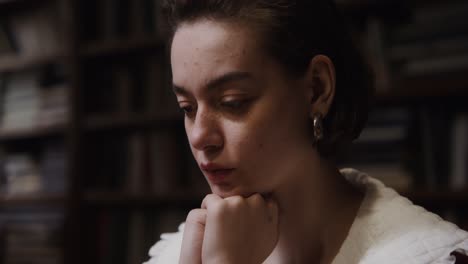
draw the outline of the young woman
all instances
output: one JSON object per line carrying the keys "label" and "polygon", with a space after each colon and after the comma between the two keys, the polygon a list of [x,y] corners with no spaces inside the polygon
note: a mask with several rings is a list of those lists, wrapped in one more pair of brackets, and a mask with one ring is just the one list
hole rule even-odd
{"label": "young woman", "polygon": [[344,146],[358,137],[365,123],[372,90],[366,68],[347,35],[331,1],[325,0],[170,0],[165,4],[174,27],[171,50],[173,88],[180,106],[185,112],[185,126],[191,149],[212,190],[204,199],[199,209],[192,210],[178,233],[166,234],[150,251],[151,259],[147,263],[217,264],[304,263],[456,263],[451,251],[468,249],[468,233],[417,206],[373,178],[352,169],[337,170],[332,157]]}

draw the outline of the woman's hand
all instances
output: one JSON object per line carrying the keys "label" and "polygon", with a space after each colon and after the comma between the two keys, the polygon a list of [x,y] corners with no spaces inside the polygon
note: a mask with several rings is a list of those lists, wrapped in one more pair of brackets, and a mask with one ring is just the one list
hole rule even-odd
{"label": "woman's hand", "polygon": [[179,264],[202,264],[201,251],[202,253],[202,247],[205,229],[206,215],[206,209],[192,209],[189,213],[185,221],[183,239],[182,243],[180,256],[179,260]]}
{"label": "woman's hand", "polygon": [[232,263],[259,264],[263,262],[271,253],[275,247],[278,239],[278,208],[275,202],[271,200],[266,200],[259,194],[255,194],[247,198],[239,196],[228,197],[224,199],[214,194],[211,194],[206,196],[202,203],[202,210],[206,209],[206,218],[204,236],[202,246],[202,264],[228,264]]}

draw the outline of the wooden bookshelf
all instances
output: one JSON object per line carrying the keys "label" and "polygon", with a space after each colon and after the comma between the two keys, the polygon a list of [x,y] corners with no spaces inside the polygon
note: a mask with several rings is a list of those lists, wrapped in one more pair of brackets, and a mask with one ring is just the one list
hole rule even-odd
{"label": "wooden bookshelf", "polygon": [[421,190],[411,191],[402,192],[402,194],[410,199],[416,203],[430,204],[445,205],[445,206],[450,205],[459,205],[468,206],[468,190],[453,191],[447,190],[436,191],[426,190],[427,191]]}
{"label": "wooden bookshelf", "polygon": [[[337,6],[345,15],[356,16],[368,16],[369,14],[376,15],[380,15],[385,16],[391,18],[393,14],[393,16],[399,16],[403,14],[407,14],[412,8],[423,5],[436,4],[441,2],[437,0],[398,0],[394,1],[390,0],[379,1],[371,0],[336,0]],[[463,0],[448,0],[447,3],[463,2]],[[406,12],[401,12],[406,9]],[[397,12],[392,14],[391,12]]]}
{"label": "wooden bookshelf", "polygon": [[0,194],[0,208],[9,207],[16,207],[35,206],[58,207],[65,207],[65,196],[56,194],[38,194],[16,195],[10,195]]}
{"label": "wooden bookshelf", "polygon": [[0,0],[0,14],[7,14],[10,12],[20,10],[28,9],[43,5],[49,3],[54,0]]}
{"label": "wooden bookshelf", "polygon": [[0,131],[0,143],[3,142],[22,140],[33,139],[40,139],[52,137],[63,136],[65,135],[65,125],[57,125],[53,126],[40,128],[23,129],[15,131]]}
{"label": "wooden bookshelf", "polygon": [[121,129],[156,128],[182,128],[183,124],[183,120],[181,118],[173,117],[174,118],[166,117],[162,117],[154,115],[140,114],[133,114],[129,116],[95,116],[87,118],[85,126],[87,131],[99,131],[113,129]]}
{"label": "wooden bookshelf", "polygon": [[160,51],[163,45],[163,41],[161,39],[153,38],[144,38],[140,37],[140,38],[117,39],[113,40],[100,41],[92,43],[86,45],[81,52],[83,56],[88,57],[105,56],[114,55],[137,52],[139,53],[147,51],[153,51],[157,52]]}
{"label": "wooden bookshelf", "polygon": [[[62,66],[70,85],[68,97],[70,101],[69,121],[65,125],[0,133],[0,144],[11,145],[28,145],[31,139],[38,141],[45,139],[60,137],[67,149],[66,157],[67,167],[66,178],[70,185],[63,195],[40,194],[36,195],[13,196],[0,195],[0,209],[10,207],[57,207],[65,209],[64,259],[61,263],[73,264],[84,263],[97,253],[86,252],[89,240],[97,241],[99,235],[91,231],[97,229],[95,221],[88,219],[93,217],[89,212],[97,214],[108,211],[121,212],[149,211],[163,214],[166,209],[178,209],[183,210],[199,206],[204,195],[182,190],[168,190],[168,194],[155,194],[148,192],[129,193],[124,191],[105,191],[88,186],[88,180],[98,174],[105,183],[112,174],[86,173],[86,168],[93,172],[105,163],[96,162],[89,166],[87,158],[93,154],[92,143],[110,138],[116,134],[125,142],[128,151],[131,147],[126,137],[138,137],[142,134],[150,139],[157,133],[146,133],[162,129],[171,134],[183,135],[183,120],[182,115],[164,113],[155,109],[124,113],[135,105],[123,107],[115,106],[117,114],[95,112],[93,96],[106,98],[114,92],[119,94],[117,100],[120,105],[122,95],[132,90],[128,80],[116,78],[114,74],[108,74],[119,81],[110,80],[102,85],[95,85],[106,70],[113,71],[117,66],[121,71],[133,70],[133,66],[146,63],[155,68],[156,78],[168,80],[170,67],[165,56],[168,48],[158,34],[128,34],[124,36],[83,36],[81,25],[89,22],[91,15],[80,8],[86,2],[92,6],[94,1],[64,0],[0,0],[0,14],[14,15],[17,10],[23,9],[27,10],[42,5],[57,5],[64,31],[63,54],[30,58],[0,55],[0,76],[4,73],[12,73],[56,64]],[[455,100],[462,101],[468,98],[468,69],[458,72],[419,77],[395,77],[389,90],[377,93],[377,103],[412,106],[415,101],[424,102],[445,101],[449,104]],[[402,10],[411,11],[413,5],[424,5],[435,0],[388,1],[356,0],[345,0],[337,5],[348,18],[363,22],[370,16],[384,16],[391,19],[398,19]],[[447,190],[417,190],[401,192],[417,204],[440,206],[442,208],[455,208],[458,213],[468,206],[468,189],[455,192]],[[185,185],[192,181],[188,173],[191,169],[187,158],[181,158],[176,165],[181,167],[186,178],[182,180]],[[99,13],[93,23],[102,30]],[[189,147],[184,145],[172,149],[184,148],[184,154],[190,155]],[[152,83],[152,87],[163,87],[166,82]],[[127,88],[121,88],[119,83],[128,81]],[[105,104],[97,102],[96,110]],[[132,71],[129,75],[141,77]],[[91,70],[96,76],[88,77]],[[105,154],[96,158],[107,158]],[[86,233],[91,233],[90,237],[83,236]],[[101,95],[97,89],[103,89]],[[153,141],[141,141],[145,144]],[[169,97],[161,96],[165,100]]]}
{"label": "wooden bookshelf", "polygon": [[46,65],[61,63],[63,56],[59,55],[44,56],[32,57],[22,57],[15,55],[4,55],[0,57],[0,73],[4,73],[15,72],[29,69],[42,67]]}
{"label": "wooden bookshelf", "polygon": [[171,193],[166,195],[148,194],[137,194],[118,192],[90,192],[92,191],[86,193],[84,197],[85,203],[91,206],[107,207],[107,206],[116,208],[125,207],[152,207],[156,208],[160,207],[189,206],[195,207],[199,206],[204,197],[204,196],[195,194],[185,193]]}

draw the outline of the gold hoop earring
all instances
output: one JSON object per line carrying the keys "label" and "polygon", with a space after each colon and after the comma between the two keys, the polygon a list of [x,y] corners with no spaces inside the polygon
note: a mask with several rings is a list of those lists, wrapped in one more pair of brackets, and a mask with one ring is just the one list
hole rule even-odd
{"label": "gold hoop earring", "polygon": [[321,113],[315,113],[313,116],[313,124],[314,142],[316,143],[321,140],[322,140],[324,136],[323,125],[323,117]]}

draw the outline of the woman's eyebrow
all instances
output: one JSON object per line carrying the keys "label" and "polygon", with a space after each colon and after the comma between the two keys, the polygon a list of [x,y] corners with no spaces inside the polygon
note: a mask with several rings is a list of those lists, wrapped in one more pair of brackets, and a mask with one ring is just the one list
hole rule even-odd
{"label": "woman's eyebrow", "polygon": [[[251,73],[245,72],[229,72],[207,82],[207,84],[203,87],[208,91],[209,91],[217,88],[229,82],[242,80],[247,79],[251,79],[252,77]],[[174,93],[182,95],[186,95],[190,94],[186,88],[173,84],[173,89]]]}

